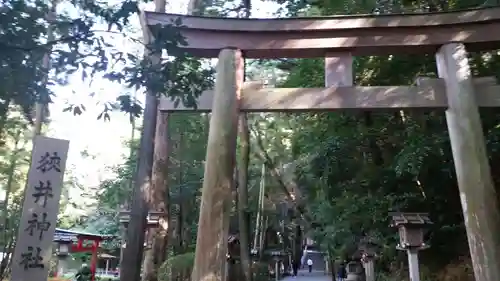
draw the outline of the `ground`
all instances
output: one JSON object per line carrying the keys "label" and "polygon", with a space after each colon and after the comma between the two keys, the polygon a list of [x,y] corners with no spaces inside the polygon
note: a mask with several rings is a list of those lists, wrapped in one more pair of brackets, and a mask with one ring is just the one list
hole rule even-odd
{"label": "ground", "polygon": [[332,281],[331,276],[327,275],[326,275],[324,271],[317,271],[313,270],[310,274],[307,270],[300,270],[297,277],[287,277],[282,281]]}

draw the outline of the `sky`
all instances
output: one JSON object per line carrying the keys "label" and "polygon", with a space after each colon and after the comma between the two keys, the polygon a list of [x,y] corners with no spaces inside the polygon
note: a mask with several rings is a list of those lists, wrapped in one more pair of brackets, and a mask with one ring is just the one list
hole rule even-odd
{"label": "sky", "polygon": [[[106,100],[111,101],[128,89],[101,79],[94,80],[91,86],[80,79],[80,75],[73,75],[68,85],[54,88],[55,95],[54,103],[50,105],[51,121],[47,135],[51,137],[70,140],[70,148],[67,163],[66,172],[70,171],[78,180],[81,185],[88,187],[95,187],[103,180],[114,176],[110,168],[123,162],[122,155],[127,155],[128,151],[124,144],[131,136],[131,125],[127,115],[120,113],[112,113],[110,121],[97,120],[98,115],[103,108],[95,103]],[[273,13],[280,7],[273,3],[253,0],[253,17],[260,18],[272,17]],[[173,0],[167,11],[173,13],[185,14],[188,0]],[[86,105],[86,110],[82,115],[76,116],[68,112],[62,112],[69,102]],[[120,37],[116,37],[117,44],[121,44],[125,47],[140,52],[140,47],[124,40]],[[70,197],[77,198],[81,195],[81,191],[74,189],[70,191]],[[91,157],[81,156],[81,151],[87,151]],[[152,10],[152,5],[141,7],[146,10]],[[90,92],[97,92],[96,97],[89,97]],[[137,97],[142,101],[143,93],[137,93]],[[136,124],[140,125],[142,121],[138,120]],[[139,26],[138,21],[134,21],[135,25]]]}

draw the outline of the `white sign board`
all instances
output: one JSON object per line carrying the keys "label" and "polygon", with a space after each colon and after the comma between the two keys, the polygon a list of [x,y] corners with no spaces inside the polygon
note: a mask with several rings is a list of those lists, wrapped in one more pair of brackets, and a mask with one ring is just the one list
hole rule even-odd
{"label": "white sign board", "polygon": [[11,281],[47,281],[52,253],[53,238],[56,226],[63,179],[69,146],[69,141],[39,136],[35,136],[24,199],[21,218],[12,263]]}

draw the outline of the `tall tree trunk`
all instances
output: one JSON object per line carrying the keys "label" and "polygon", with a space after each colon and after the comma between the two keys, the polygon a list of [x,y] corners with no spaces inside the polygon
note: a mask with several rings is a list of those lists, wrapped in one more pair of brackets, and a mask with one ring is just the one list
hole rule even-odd
{"label": "tall tree trunk", "polygon": [[[181,232],[178,227],[181,227],[181,223],[179,221],[181,218],[180,209],[179,211],[179,206],[176,202],[177,208],[176,213],[172,212],[171,219],[171,226],[168,233],[169,239],[168,238],[169,244],[169,248],[172,252],[172,256],[175,256],[181,253],[180,249],[181,239],[179,236]],[[179,269],[171,267],[169,274],[169,280],[177,281],[180,280],[180,276]]]}
{"label": "tall tree trunk", "polygon": [[[184,216],[184,210],[185,212],[184,203],[184,194],[182,186],[179,190],[179,199],[178,228],[177,227],[178,244],[177,253],[180,254],[184,253],[183,240]],[[178,185],[181,186],[184,180],[184,162],[182,158],[184,148],[183,143],[184,139],[184,135],[182,131],[179,133],[178,142],[179,140],[178,147],[179,166],[178,169]]]}
{"label": "tall tree trunk", "polygon": [[9,229],[8,225],[8,212],[9,200],[12,189],[12,185],[14,181],[15,171],[17,164],[19,149],[19,143],[21,138],[21,134],[22,130],[20,129],[15,132],[14,138],[14,148],[13,152],[10,157],[10,162],[8,171],[8,175],[6,189],[5,200],[3,206],[2,216],[3,223],[1,224],[4,231],[4,242],[8,240],[6,240],[7,233]]}
{"label": "tall tree trunk", "polygon": [[10,266],[12,262],[11,256],[12,258],[12,251],[14,247],[14,242],[13,235],[15,234],[12,234],[5,250],[4,251],[4,256],[0,264],[0,276],[1,280],[8,278]]}
{"label": "tall tree trunk", "polygon": [[[262,258],[264,249],[267,248],[267,244],[265,243],[269,240],[267,238],[266,240],[269,217],[267,215],[263,215],[265,216],[262,216],[262,222],[260,234],[259,239],[260,248],[259,249],[260,255]],[[264,207],[261,208],[264,209]]]}
{"label": "tall tree trunk", "polygon": [[331,281],[335,281],[337,280],[336,275],[337,277],[337,269],[335,268],[336,264],[335,266],[334,252],[332,248],[330,247],[329,247],[327,252],[328,254],[328,260],[330,268],[331,276]]}
{"label": "tall tree trunk", "polygon": [[264,209],[265,187],[265,175],[266,167],[263,163],[262,167],[261,174],[260,186],[259,191],[258,206],[256,222],[254,237],[254,241],[253,246],[254,250],[261,252],[262,245],[261,240],[262,242],[262,238],[264,215]]}
{"label": "tall tree trunk", "polygon": [[[240,262],[243,281],[252,281],[250,248],[250,214],[248,208],[248,181],[249,163],[250,147],[249,142],[250,136],[248,124],[248,118],[245,113],[241,113],[239,117],[239,134],[241,150],[238,171],[238,188],[237,192],[238,198],[237,202],[239,231],[240,253]],[[244,0],[243,5],[245,9],[245,18],[250,18],[251,14],[251,0]]]}
{"label": "tall tree trunk", "polygon": [[[44,95],[39,95],[35,107],[35,119],[33,132],[34,136],[42,134],[42,126],[45,120],[46,113],[48,112],[47,106],[49,102],[49,97]],[[47,13],[46,18],[48,22],[47,31],[47,42],[51,42],[55,40],[54,36],[53,23],[56,19],[56,10],[59,0],[52,0],[50,9]],[[52,48],[49,48],[43,57],[42,62],[42,67],[45,72],[43,80],[44,85],[48,83],[49,77],[49,73],[51,66],[51,61],[50,57],[52,52]]]}
{"label": "tall tree trunk", "polygon": [[[152,190],[152,184],[151,179],[153,168],[154,141],[156,132],[156,128],[158,101],[157,94],[148,88],[146,96],[140,144],[138,155],[139,163],[138,161],[132,204],[130,212],[130,220],[127,231],[127,246],[124,251],[122,266],[120,268],[120,281],[135,281],[140,280],[141,263],[143,255],[143,247],[147,223],[146,219],[148,212],[150,194]],[[149,60],[149,65],[159,65],[161,58],[161,51],[155,50],[153,52],[147,47],[153,42],[154,38],[152,38],[148,28],[144,22],[141,22],[143,33],[145,46],[145,55]],[[166,0],[155,0],[155,12],[165,13]]]}
{"label": "tall tree trunk", "polygon": [[[135,139],[136,127],[136,122],[135,118],[133,114],[130,114],[131,130],[130,135],[129,146],[129,154],[128,159],[129,165],[132,163],[134,155],[135,149],[133,143]],[[122,228],[121,234],[121,238],[120,257],[119,261],[120,267],[122,264],[124,253],[123,245],[126,240],[126,230]],[[122,205],[122,209],[125,210],[129,210],[129,208],[130,196],[127,196],[124,201]],[[131,175],[128,180],[128,191],[132,191],[133,189],[134,183],[134,179]],[[134,99],[135,101],[135,96]]]}
{"label": "tall tree trunk", "polygon": [[[179,190],[179,200],[178,202],[179,210],[177,218],[177,227],[176,231],[177,241],[177,245],[176,254],[184,254],[184,235],[183,235],[185,215],[184,214],[185,210],[184,205],[185,198],[182,186]],[[183,152],[183,148],[184,134],[180,130],[178,140],[178,154],[179,160],[178,158],[179,163],[178,172],[178,185],[181,186],[184,180],[184,162],[182,158]],[[183,270],[179,269],[178,274],[180,281],[186,280],[184,274]]]}
{"label": "tall tree trunk", "polygon": [[8,171],[8,175],[6,187],[5,200],[3,204],[2,216],[3,241],[4,245],[2,251],[5,255],[0,264],[0,280],[4,279],[8,263],[9,258],[8,257],[11,253],[14,233],[12,230],[13,228],[9,219],[9,211],[8,209],[10,201],[9,199],[12,191],[12,185],[14,181],[15,176],[15,172],[18,162],[19,147],[19,143],[21,139],[21,135],[22,129],[16,131],[14,138],[14,148],[13,152],[10,157],[10,163]]}
{"label": "tall tree trunk", "polygon": [[[171,225],[168,232],[169,242],[170,248],[174,256],[179,255],[183,253],[183,215],[184,209],[182,203],[184,199],[182,187],[179,187],[179,193],[175,201],[171,201],[172,209],[172,213],[170,217]],[[177,165],[176,169],[176,179],[175,183],[177,186],[181,186],[183,182],[183,168],[182,153],[183,131],[175,132],[177,138],[173,138],[173,155],[175,156]],[[183,272],[178,268],[171,267],[170,277],[169,280],[178,281],[182,280]]]}
{"label": "tall tree trunk", "polygon": [[293,254],[292,260],[293,258],[293,265],[297,267],[298,269],[301,264],[301,259],[303,254],[302,245],[303,238],[301,226],[298,224],[296,224],[294,232],[293,251],[292,256]]}
{"label": "tall tree trunk", "polygon": [[6,100],[4,104],[0,105],[0,140],[3,138],[4,134],[4,130],[8,117],[9,109],[11,101],[10,99],[8,100]]}
{"label": "tall tree trunk", "polygon": [[150,230],[149,235],[152,240],[152,248],[146,252],[144,260],[144,266],[143,281],[158,281],[157,273],[160,266],[162,265],[166,258],[167,242],[168,238],[169,206],[168,176],[167,172],[168,164],[168,147],[169,143],[168,138],[168,113],[163,113],[159,112],[156,127],[154,156],[151,199],[149,197],[150,207],[151,210],[162,212],[160,219],[158,228]]}
{"label": "tall tree trunk", "polygon": [[248,122],[246,114],[240,114],[239,120],[240,138],[240,145],[241,147],[238,171],[238,198],[237,202],[238,212],[239,237],[240,247],[240,262],[243,275],[243,281],[251,281],[252,279],[250,253],[250,231],[249,227],[250,221],[248,206],[248,180],[249,158],[250,151]]}

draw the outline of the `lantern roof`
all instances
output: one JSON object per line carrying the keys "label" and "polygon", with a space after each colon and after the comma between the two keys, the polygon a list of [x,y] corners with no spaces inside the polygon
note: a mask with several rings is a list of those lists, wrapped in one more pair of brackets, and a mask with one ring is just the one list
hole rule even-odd
{"label": "lantern roof", "polygon": [[277,249],[267,249],[269,250],[265,250],[264,253],[268,255],[276,257],[283,256],[287,255],[287,252],[285,250]]}
{"label": "lantern roof", "polygon": [[421,226],[433,224],[429,217],[428,213],[405,212],[390,212],[389,215],[392,216],[392,221],[391,226],[396,227],[412,225],[417,226]]}

